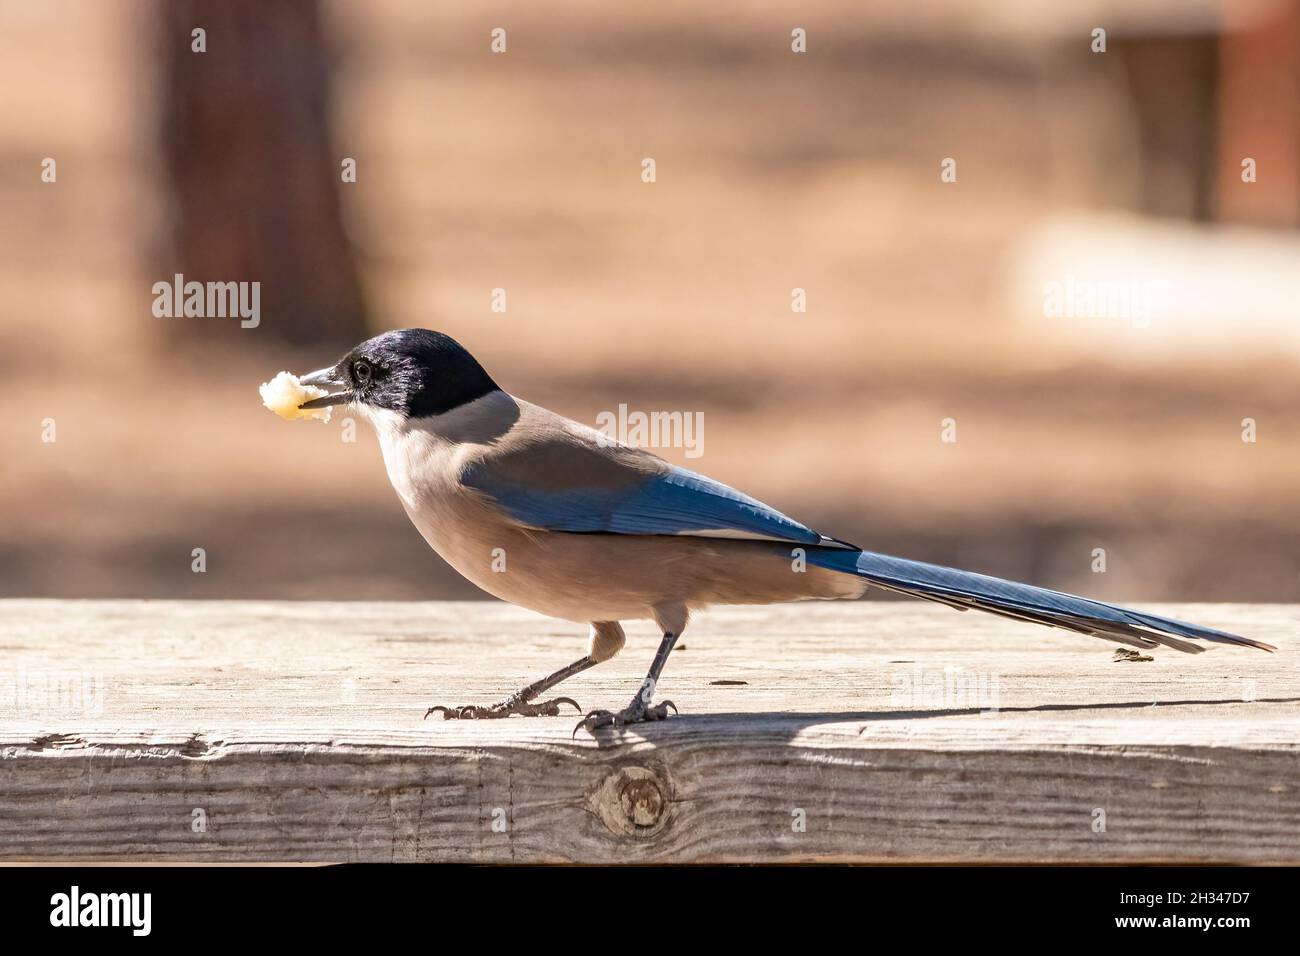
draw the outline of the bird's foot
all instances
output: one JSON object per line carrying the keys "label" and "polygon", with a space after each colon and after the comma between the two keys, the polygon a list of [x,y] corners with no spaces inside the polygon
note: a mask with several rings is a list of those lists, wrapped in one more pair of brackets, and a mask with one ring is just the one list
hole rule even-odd
{"label": "bird's foot", "polygon": [[578,730],[583,729],[592,734],[598,729],[613,726],[621,726],[650,721],[665,720],[669,715],[669,708],[673,714],[679,713],[676,705],[670,700],[655,704],[648,704],[639,695],[622,711],[592,710],[575,726],[572,736],[576,736]]}
{"label": "bird's foot", "polygon": [[535,702],[529,702],[512,698],[498,704],[489,706],[465,705],[457,707],[433,706],[426,711],[425,719],[437,712],[441,712],[444,720],[459,719],[492,719],[508,717],[514,715],[529,717],[546,716],[560,716],[560,704],[570,704],[577,712],[582,713],[582,708],[573,699],[566,697],[559,697],[553,699]]}

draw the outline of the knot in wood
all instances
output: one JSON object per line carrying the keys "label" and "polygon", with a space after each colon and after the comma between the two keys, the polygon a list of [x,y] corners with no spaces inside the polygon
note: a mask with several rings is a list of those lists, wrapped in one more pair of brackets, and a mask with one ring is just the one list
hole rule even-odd
{"label": "knot in wood", "polygon": [[667,780],[648,768],[636,766],[618,768],[608,775],[592,795],[590,803],[592,809],[610,831],[618,835],[650,836],[661,830],[669,818],[671,788]]}
{"label": "knot in wood", "polygon": [[652,776],[646,777],[634,777],[624,782],[619,794],[622,810],[629,821],[639,827],[650,827],[657,823],[665,811],[666,801],[663,793],[656,779]]}

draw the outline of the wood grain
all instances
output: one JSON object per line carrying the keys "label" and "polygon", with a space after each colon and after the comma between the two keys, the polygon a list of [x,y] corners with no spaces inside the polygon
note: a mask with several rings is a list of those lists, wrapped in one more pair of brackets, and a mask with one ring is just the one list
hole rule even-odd
{"label": "wood grain", "polygon": [[[1178,605],[1153,609],[1276,643],[1278,654],[1224,647],[1194,657],[1160,650],[1150,662],[1115,662],[1106,642],[917,603],[871,602],[718,609],[698,618],[669,662],[660,691],[680,706],[682,716],[617,735],[571,737],[572,717],[468,722],[421,719],[429,704],[490,703],[584,652],[583,630],[496,603],[399,603],[3,601],[0,605],[0,853],[4,859],[568,862],[864,861],[1300,863],[1300,697],[1296,605]],[[649,624],[636,624],[621,655],[563,685],[585,708],[622,706],[636,688],[658,639]]]}

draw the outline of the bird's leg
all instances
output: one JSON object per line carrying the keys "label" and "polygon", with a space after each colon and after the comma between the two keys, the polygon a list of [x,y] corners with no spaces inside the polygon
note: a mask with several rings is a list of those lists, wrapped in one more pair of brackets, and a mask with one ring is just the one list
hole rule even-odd
{"label": "bird's leg", "polygon": [[595,665],[597,661],[588,655],[545,677],[526,686],[502,702],[491,706],[466,705],[458,707],[435,706],[428,709],[424,718],[441,711],[445,719],[484,719],[508,717],[512,715],[531,716],[559,716],[559,705],[565,703],[570,704],[580,713],[582,708],[569,697],[560,697],[533,703],[534,698],[563,681]]}
{"label": "bird's leg", "polygon": [[591,712],[574,728],[574,736],[579,728],[592,732],[602,727],[624,725],[654,720],[661,720],[669,716],[669,707],[674,714],[678,711],[673,701],[664,701],[658,704],[651,703],[661,673],[677,639],[677,634],[666,631],[641,688],[626,708],[617,712],[597,710]]}

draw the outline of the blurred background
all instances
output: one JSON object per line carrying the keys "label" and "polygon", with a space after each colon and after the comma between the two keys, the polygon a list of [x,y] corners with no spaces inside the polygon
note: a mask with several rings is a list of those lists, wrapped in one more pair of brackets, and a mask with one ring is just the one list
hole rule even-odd
{"label": "blurred background", "polygon": [[[285,423],[260,406],[256,387],[280,369],[314,370],[369,333],[409,326],[437,327],[463,341],[507,390],[587,423],[616,408],[704,413],[703,456],[657,447],[663,457],[731,483],[823,531],[871,548],[1117,599],[1298,600],[1300,568],[1300,0],[1051,2],[980,0],[784,3],[515,3],[0,0],[0,596],[422,598],[477,596],[427,548],[402,513],[365,423]],[[261,281],[261,320],[155,317],[153,285],[178,273],[193,281]],[[642,159],[655,159],[656,182],[642,182]],[[506,29],[506,52],[491,51],[495,27]],[[507,311],[493,312],[493,289],[507,290]]]}

